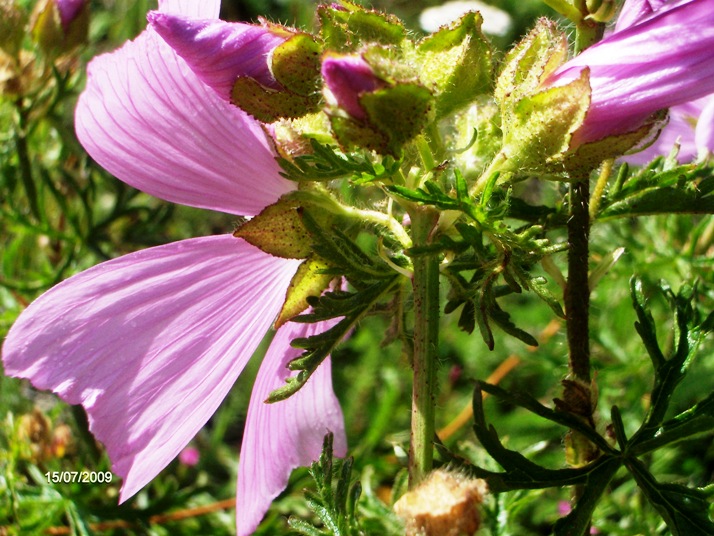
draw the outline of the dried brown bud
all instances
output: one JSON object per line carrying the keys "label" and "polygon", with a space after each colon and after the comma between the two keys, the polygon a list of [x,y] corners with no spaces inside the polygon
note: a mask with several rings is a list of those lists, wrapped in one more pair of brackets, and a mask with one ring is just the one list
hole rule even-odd
{"label": "dried brown bud", "polygon": [[480,479],[474,479],[458,473],[439,469],[434,471],[417,487],[403,495],[394,505],[394,511],[406,522],[406,536],[471,536],[479,529],[481,521],[479,508],[488,490],[486,482]]}

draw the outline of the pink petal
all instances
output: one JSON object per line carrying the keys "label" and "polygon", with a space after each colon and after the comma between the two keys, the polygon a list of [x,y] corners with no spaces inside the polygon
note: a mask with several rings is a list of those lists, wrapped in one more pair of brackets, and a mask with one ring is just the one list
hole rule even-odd
{"label": "pink petal", "polygon": [[653,13],[663,9],[667,9],[667,0],[626,0],[618,16],[615,28],[615,31],[620,31],[632,25],[642,21]]}
{"label": "pink petal", "polygon": [[203,19],[199,20],[157,12],[149,12],[148,19],[152,27],[188,64],[201,81],[213,88],[225,101],[230,101],[233,87],[238,77],[251,77],[264,86],[276,90],[281,88],[271,73],[268,62],[269,56],[274,48],[285,42],[287,36],[285,32],[279,35],[262,26],[240,23],[231,23],[218,20]]}
{"label": "pink petal", "polygon": [[290,474],[294,468],[308,465],[320,457],[324,437],[330,430],[334,435],[334,451],[336,456],[344,456],[347,448],[342,411],[332,389],[331,364],[329,358],[316,370],[302,389],[286,400],[272,404],[263,402],[273,390],[284,385],[285,379],[292,373],[286,368],[287,362],[301,354],[301,350],[290,347],[291,340],[323,332],[332,324],[325,322],[312,325],[289,323],[280,328],[275,336],[260,368],[251,396],[242,446],[238,474],[237,497],[237,518],[238,536],[246,536],[253,533],[273,500],[287,485]]}
{"label": "pink petal", "polygon": [[117,51],[97,57],[89,64],[87,85],[78,102],[75,117],[77,135],[83,146],[98,163],[121,180],[152,195],[172,202],[244,215],[254,215],[293,188],[291,183],[281,178],[272,147],[260,125],[236,107],[220,99],[213,90],[204,85],[188,67],[154,31],[149,29]]}
{"label": "pink petal", "polygon": [[64,281],[33,302],[14,323],[2,347],[6,374],[29,379],[37,389],[51,389],[70,404],[83,404],[89,416],[90,430],[106,447],[115,473],[124,479],[121,495],[122,502],[142,488],[180,452],[217,408],[261,340],[282,305],[286,288],[299,262],[275,258],[228,234],[182,241],[133,253],[101,264]]}

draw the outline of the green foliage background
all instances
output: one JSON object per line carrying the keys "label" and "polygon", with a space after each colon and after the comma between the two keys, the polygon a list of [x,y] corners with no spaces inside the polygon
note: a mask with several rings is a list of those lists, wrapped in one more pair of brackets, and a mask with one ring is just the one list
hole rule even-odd
{"label": "green foliage background", "polygon": [[[0,104],[0,336],[4,335],[21,310],[37,295],[62,280],[101,261],[142,248],[194,236],[229,232],[235,223],[227,216],[164,203],[134,190],[110,176],[89,159],[73,136],[72,115],[87,60],[138,34],[145,26],[144,14],[154,5],[146,0],[93,1],[89,42],[61,69],[48,69],[30,94],[5,94]],[[193,467],[174,461],[148,486],[122,506],[117,505],[119,481],[104,484],[48,483],[46,473],[56,471],[108,471],[110,462],[88,433],[82,412],[30,387],[27,383],[0,375],[0,534],[103,534],[233,534],[235,510],[223,502],[234,497],[239,444],[252,382],[261,355],[257,355],[216,414],[191,444],[200,451],[200,461]],[[593,357],[600,397],[599,428],[605,433],[613,405],[619,406],[626,435],[634,433],[646,414],[654,378],[651,362],[634,327],[636,316],[630,297],[629,279],[634,274],[641,277],[663,347],[675,342],[670,306],[658,288],[663,279],[676,291],[685,284],[697,286],[696,303],[704,312],[713,310],[714,225],[710,216],[674,215],[615,219],[615,199],[602,210],[613,217],[594,227],[591,248],[595,263],[623,246],[626,252],[601,279],[592,296]],[[403,488],[404,453],[408,446],[410,377],[408,364],[397,345],[380,346],[387,325],[377,317],[365,319],[351,339],[334,355],[335,389],[343,405],[354,464],[347,478],[360,479],[362,492],[356,507],[365,534],[399,533],[400,526],[388,506]],[[508,390],[526,392],[547,406],[559,395],[568,360],[562,325],[535,350],[497,331],[494,351],[489,351],[478,334],[468,335],[457,329],[453,317],[443,319],[438,424],[444,427],[471,402],[475,379],[484,379],[513,353],[521,360],[499,385]],[[484,534],[549,535],[571,491],[552,489],[501,493],[487,498]],[[487,420],[496,426],[504,445],[547,467],[563,468],[563,428],[493,396],[484,402]],[[667,534],[663,520],[621,469],[596,509],[593,524],[603,534]],[[642,460],[660,481],[699,487],[711,486],[714,466],[710,429],[700,436],[666,447]],[[305,503],[303,490],[316,488],[306,469],[296,471],[287,490],[275,503],[257,534],[292,534],[303,525],[287,526],[288,515],[307,523],[319,522]],[[224,18],[250,20],[258,15],[307,27],[313,23],[314,3],[293,0],[250,0],[224,3]],[[711,339],[706,339],[671,402],[668,416],[676,415],[710,395],[714,373]],[[549,326],[552,314],[547,305],[531,294],[505,296],[501,302],[519,325],[536,338]],[[501,470],[486,454],[468,423],[444,441],[449,449],[483,468]],[[493,2],[512,14],[516,23],[512,34],[503,39],[504,46],[549,10],[538,0]],[[558,184],[524,183],[518,193],[536,205],[544,199],[563,198]],[[413,29],[425,3],[383,0],[374,4],[402,16]],[[69,437],[64,449],[57,447],[57,437]],[[562,292],[548,275],[553,294]],[[565,254],[554,257],[562,268]],[[199,516],[198,507],[207,507],[209,512]],[[24,47],[34,53],[27,38]]]}

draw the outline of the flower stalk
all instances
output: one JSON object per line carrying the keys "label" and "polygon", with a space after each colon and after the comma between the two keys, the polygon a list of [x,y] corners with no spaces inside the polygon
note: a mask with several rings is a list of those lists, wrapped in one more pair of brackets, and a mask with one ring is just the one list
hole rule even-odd
{"label": "flower stalk", "polygon": [[[436,375],[439,323],[439,267],[437,255],[433,253],[419,254],[413,258],[414,275],[412,280],[414,296],[414,337],[412,365],[413,369],[412,411],[409,458],[409,487],[413,488],[420,483],[433,467],[433,442],[435,431],[435,419]],[[432,231],[438,220],[438,213],[424,207],[416,207],[410,213],[412,225],[412,237],[416,249],[429,244]]]}
{"label": "flower stalk", "polygon": [[564,298],[567,315],[567,337],[569,349],[569,367],[571,375],[576,379],[586,383],[590,382],[589,319],[589,306],[590,292],[588,280],[589,238],[590,221],[589,208],[589,181],[585,178],[572,183],[570,191],[570,216],[567,227],[569,248],[568,253],[568,280]]}

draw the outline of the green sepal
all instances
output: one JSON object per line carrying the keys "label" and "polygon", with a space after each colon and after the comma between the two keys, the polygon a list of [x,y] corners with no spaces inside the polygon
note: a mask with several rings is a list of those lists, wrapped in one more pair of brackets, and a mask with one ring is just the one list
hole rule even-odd
{"label": "green sepal", "polygon": [[231,102],[262,122],[271,123],[283,118],[297,119],[317,111],[321,100],[319,89],[320,80],[320,45],[307,33],[296,33],[287,39],[273,50],[270,62],[271,71],[275,79],[283,88],[278,90],[264,86],[251,77],[240,77],[234,83],[231,94]]}
{"label": "green sepal", "polygon": [[441,118],[473,101],[474,97],[489,90],[492,83],[492,54],[491,47],[481,31],[483,19],[479,13],[469,12],[452,25],[442,28],[419,43],[416,51],[418,64],[421,66],[420,79],[426,86],[432,88],[436,97],[436,117]]}
{"label": "green sepal", "polygon": [[311,35],[304,33],[297,33],[275,48],[271,57],[271,71],[277,82],[290,92],[309,98],[319,92],[320,76],[320,60],[321,48]]}
{"label": "green sepal", "polygon": [[332,128],[339,142],[346,147],[358,146],[372,150],[380,154],[393,156],[397,158],[401,156],[403,146],[423,131],[424,127],[434,119],[433,100],[431,92],[423,86],[413,83],[400,83],[394,86],[381,89],[360,96],[360,103],[368,116],[365,121],[335,115],[331,117]]}
{"label": "green sepal", "polygon": [[293,341],[291,346],[305,350],[299,357],[289,362],[288,369],[299,371],[297,375],[287,378],[285,384],[270,393],[267,402],[272,403],[286,399],[294,394],[305,384],[316,369],[355,326],[376,304],[394,291],[399,283],[401,276],[397,274],[380,280],[356,292],[335,291],[308,300],[314,312],[293,318],[292,321],[312,323],[330,318],[343,317],[340,321],[328,330],[308,338],[300,338]]}
{"label": "green sepal", "polygon": [[319,94],[305,96],[287,91],[281,91],[266,87],[262,85],[254,79],[247,77],[237,78],[233,86],[231,94],[231,102],[261,122],[270,123],[282,118],[298,118],[317,110],[320,99]]}
{"label": "green sepal", "polygon": [[[585,68],[579,78],[563,86],[553,87],[522,98],[504,115],[503,129],[504,137],[502,152],[508,160],[501,170],[519,173],[538,172],[558,173],[564,171],[564,161],[567,157],[573,133],[583,124],[590,102],[589,72]],[[510,116],[508,121],[504,120],[506,115]]]}
{"label": "green sepal", "polygon": [[391,15],[372,10],[365,10],[362,6],[343,0],[338,3],[344,9],[336,9],[329,5],[323,5],[318,8],[321,37],[327,48],[340,52],[355,51],[362,47],[367,43],[376,43],[384,45],[398,45],[406,39],[406,31],[399,19]]}
{"label": "green sepal", "polygon": [[514,102],[525,96],[537,91],[547,76],[563,63],[567,56],[568,48],[566,35],[558,29],[555,22],[545,19],[540,19],[533,30],[507,54],[503,63],[504,67],[497,79],[494,97],[503,105],[508,106],[508,102]]}
{"label": "green sepal", "polygon": [[301,263],[291,281],[286,294],[286,299],[274,326],[276,330],[289,320],[306,310],[309,306],[308,298],[312,296],[320,296],[335,276],[324,273],[330,266],[318,256],[312,255]]}
{"label": "green sepal", "polygon": [[271,255],[283,258],[304,259],[310,255],[312,241],[310,235],[304,226],[299,211],[301,204],[289,198],[284,198],[265,208],[260,214],[244,223],[234,231],[233,236],[243,239],[254,246]]}

